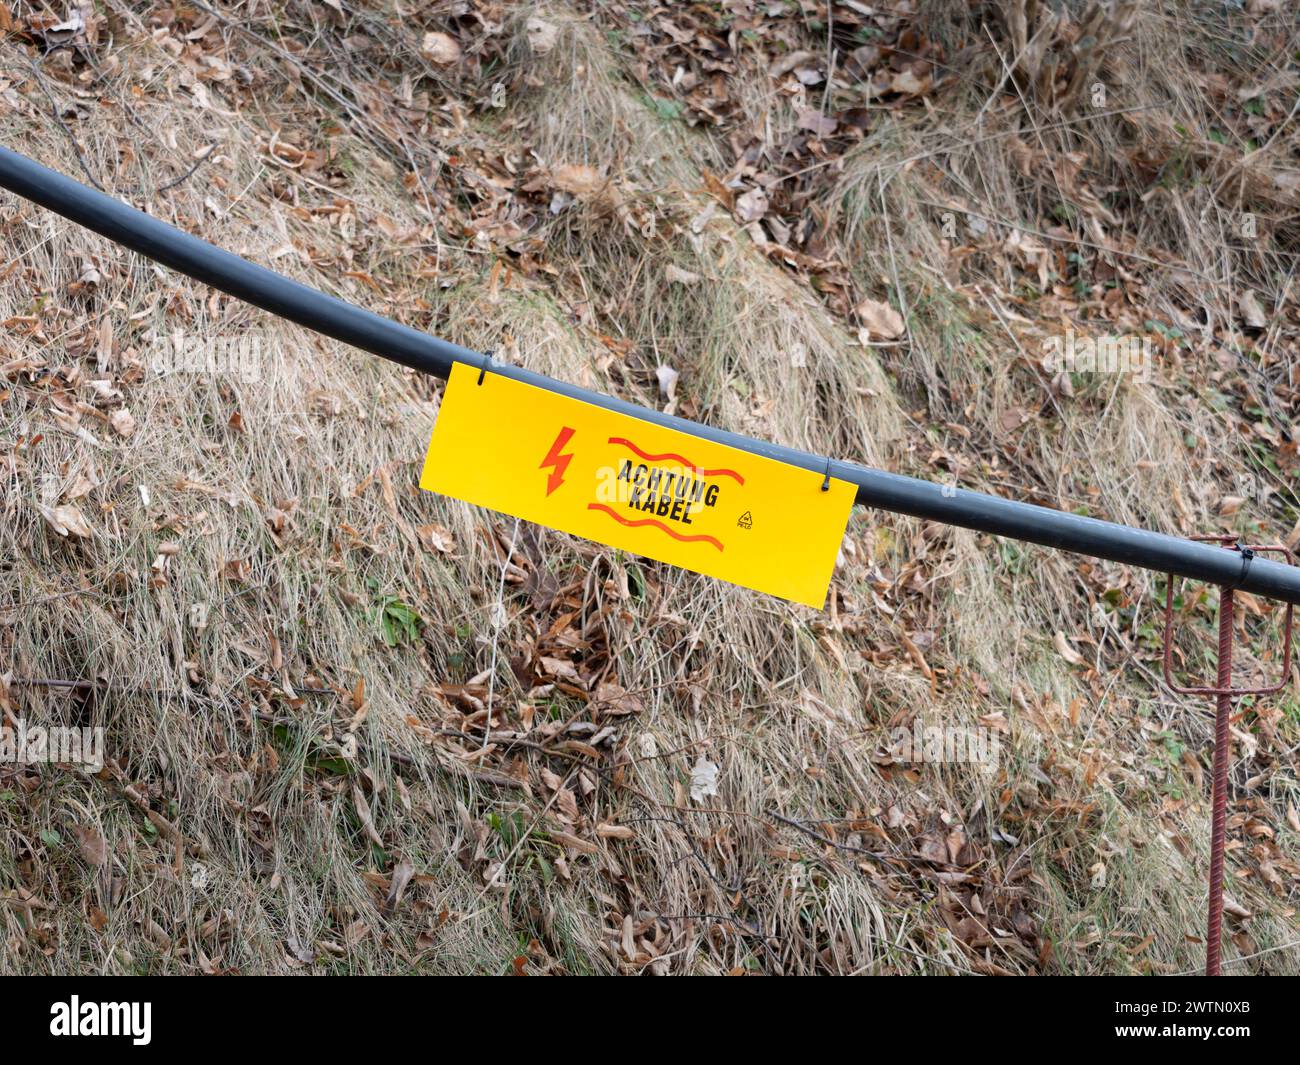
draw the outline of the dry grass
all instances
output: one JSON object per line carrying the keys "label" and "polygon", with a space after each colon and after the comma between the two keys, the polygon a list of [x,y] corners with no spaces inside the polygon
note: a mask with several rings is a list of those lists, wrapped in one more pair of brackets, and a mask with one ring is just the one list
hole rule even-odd
{"label": "dry grass", "polygon": [[[879,513],[853,516],[826,613],[792,606],[418,492],[414,483],[438,402],[431,383],[223,299],[24,204],[3,220],[0,364],[17,366],[0,385],[0,698],[15,717],[103,726],[116,772],[0,771],[0,972],[506,972],[519,957],[531,972],[1172,972],[1198,966],[1207,830],[1205,708],[1158,693],[1150,673],[1151,577]],[[1127,114],[1052,133],[1025,174],[1009,131],[1075,114],[1059,97],[988,93],[995,55],[943,98],[943,111],[887,114],[826,187],[820,207],[858,287],[908,313],[903,342],[871,348],[799,278],[762,253],[707,193],[704,173],[726,170],[726,145],[659,112],[605,34],[607,13],[512,4],[501,66],[453,79],[405,45],[357,59],[399,87],[402,72],[480,97],[500,78],[513,95],[428,128],[415,184],[400,178],[413,144],[353,119],[250,36],[219,28],[230,64],[257,70],[255,106],[213,85],[205,108],[167,47],[124,33],[99,96],[149,88],[133,110],[77,104],[76,86],[47,72],[44,87],[77,112],[62,130],[15,42],[3,45],[0,139],[51,166],[136,192],[158,214],[312,284],[547,373],[790,445],[1173,531],[1202,531],[1250,451],[1195,399],[1211,342],[1187,344],[1172,372],[1065,395],[1037,367],[1042,339],[1072,320],[1083,330],[1141,328],[1143,314],[1223,313],[1243,283],[1282,303],[1269,263],[1289,239],[1281,222],[1261,251],[1227,259],[1197,218],[1207,206],[1227,219],[1254,165],[1220,162],[1221,191],[1175,189],[1124,215],[1134,255],[1172,248],[1216,287],[1154,280],[1122,315],[1104,322],[1034,286],[1037,266],[991,224],[957,265],[934,219],[948,206],[1031,227],[1058,186],[1045,161],[1086,148],[1093,184],[1133,185]],[[518,238],[435,227],[448,171],[465,197],[483,193],[447,160],[473,156],[599,176]],[[1271,887],[1259,872],[1259,837],[1246,835],[1229,893],[1254,916],[1233,923],[1236,971],[1296,972],[1295,877]],[[1253,818],[1297,854],[1294,702],[1237,765]],[[904,764],[890,756],[890,730],[915,723],[1003,729],[1000,765]],[[1165,69],[1182,108],[1200,107],[1160,13],[1144,13],[1101,67]],[[178,331],[190,346],[247,336],[261,353],[258,374],[158,373],[153,365]],[[788,131],[790,114],[762,80],[738,81],[743,114]],[[319,131],[321,106],[344,126],[324,171],[296,165]],[[78,506],[92,535],[58,537],[39,507]],[[702,756],[720,767],[718,795],[690,800],[690,770]],[[418,632],[389,646],[382,618],[399,603],[420,616]],[[529,47],[527,18],[540,10],[557,34],[545,56]],[[931,5],[935,31],[960,36],[964,5]],[[214,153],[190,180],[153,195],[211,143]],[[1095,669],[1067,664],[1052,644],[1059,631]],[[127,440],[106,419],[125,404],[138,425]],[[490,690],[497,743],[479,750]],[[572,661],[574,677],[538,671],[541,658]],[[85,681],[93,690],[30,685],[31,677]],[[680,374],[673,397],[660,393],[658,366]],[[332,42],[359,24],[317,27]],[[103,863],[77,839],[104,839]]]}

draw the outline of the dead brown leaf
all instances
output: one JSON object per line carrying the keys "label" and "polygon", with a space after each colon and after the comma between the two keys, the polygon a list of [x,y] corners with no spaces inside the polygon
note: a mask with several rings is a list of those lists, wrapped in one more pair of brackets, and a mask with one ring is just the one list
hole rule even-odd
{"label": "dead brown leaf", "polygon": [[890,304],[870,299],[865,299],[855,307],[856,313],[871,336],[888,340],[896,339],[902,335],[905,329],[905,323],[901,315]]}
{"label": "dead brown leaf", "polygon": [[444,526],[434,523],[418,526],[417,531],[421,544],[428,550],[444,554],[452,554],[457,547],[452,533]]}
{"label": "dead brown leaf", "polygon": [[607,179],[592,167],[584,164],[562,164],[551,171],[551,180],[555,187],[580,199],[592,199],[598,196],[605,190],[609,183]]}
{"label": "dead brown leaf", "polygon": [[461,45],[447,33],[431,31],[424,34],[421,46],[421,53],[428,59],[438,65],[445,66],[453,64],[459,61],[462,55]]}
{"label": "dead brown leaf", "polygon": [[556,25],[539,17],[533,16],[526,21],[525,32],[531,51],[537,55],[545,55],[553,49],[558,41],[559,31]]}
{"label": "dead brown leaf", "polygon": [[767,212],[769,205],[769,200],[763,189],[756,187],[749,190],[737,198],[735,202],[735,213],[739,221],[743,223],[757,222],[763,218]]}
{"label": "dead brown leaf", "polygon": [[106,843],[101,833],[95,827],[74,824],[70,829],[76,840],[80,851],[87,863],[93,866],[101,866],[106,864],[108,860],[108,852]]}
{"label": "dead brown leaf", "polygon": [[122,438],[130,438],[136,432],[137,426],[135,418],[127,407],[122,407],[115,411],[109,418],[110,425]]}
{"label": "dead brown leaf", "polygon": [[1078,665],[1083,662],[1083,658],[1069,643],[1064,633],[1059,631],[1054,634],[1053,641],[1054,646],[1060,656],[1072,665]]}
{"label": "dead brown leaf", "polygon": [[54,530],[62,537],[73,536],[83,538],[91,538],[93,533],[82,511],[73,504],[63,504],[56,506],[38,505],[38,510]]}

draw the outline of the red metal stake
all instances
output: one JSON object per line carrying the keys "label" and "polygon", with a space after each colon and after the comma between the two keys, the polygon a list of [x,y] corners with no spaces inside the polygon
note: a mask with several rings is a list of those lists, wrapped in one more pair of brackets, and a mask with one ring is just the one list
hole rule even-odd
{"label": "red metal stake", "polygon": [[1231,688],[1234,599],[1233,588],[1221,588],[1220,593],[1217,686],[1220,690],[1217,700],[1212,797],[1212,827],[1206,955],[1206,976],[1220,976],[1220,962],[1227,793],[1230,756],[1230,723],[1232,696],[1226,692]]}
{"label": "red metal stake", "polygon": [[[1215,687],[1179,687],[1172,679],[1173,574],[1167,577],[1164,637],[1164,677],[1171,690],[1181,694],[1208,695],[1216,697],[1215,741],[1212,794],[1212,828],[1205,975],[1220,976],[1227,794],[1230,757],[1230,724],[1233,700],[1238,696],[1248,694],[1264,695],[1279,691],[1286,683],[1290,672],[1293,610],[1288,603],[1284,622],[1285,634],[1281,681],[1269,687],[1236,690],[1232,686],[1232,665],[1234,610],[1234,588],[1229,586],[1220,587],[1217,670]],[[1291,561],[1291,552],[1282,545],[1248,546],[1235,543],[1233,537],[1196,537],[1215,542],[1242,555],[1244,576],[1256,552],[1281,552]]]}

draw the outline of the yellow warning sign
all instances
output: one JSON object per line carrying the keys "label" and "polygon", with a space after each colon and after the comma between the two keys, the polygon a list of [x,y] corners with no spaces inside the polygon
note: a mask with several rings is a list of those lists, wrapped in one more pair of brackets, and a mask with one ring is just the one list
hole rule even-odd
{"label": "yellow warning sign", "polygon": [[822,607],[855,492],[854,485],[833,478],[823,492],[823,475],[602,408],[493,373],[459,363],[454,365],[426,458],[420,487],[670,564],[815,607]]}

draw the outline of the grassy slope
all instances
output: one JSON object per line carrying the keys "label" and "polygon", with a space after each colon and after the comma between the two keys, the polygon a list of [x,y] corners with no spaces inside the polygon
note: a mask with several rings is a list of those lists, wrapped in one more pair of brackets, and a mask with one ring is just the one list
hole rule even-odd
{"label": "grassy slope", "polygon": [[[800,609],[419,493],[414,484],[440,388],[223,299],[24,204],[3,219],[0,298],[0,707],[12,717],[103,725],[114,765],[96,779],[64,767],[0,772],[0,969],[7,971],[392,971],[1175,972],[1197,967],[1205,890],[1209,729],[1205,706],[1157,690],[1152,576],[876,513],[853,516],[827,612]],[[762,40],[741,44],[723,82],[736,107],[712,128],[679,101],[660,35],[617,6],[485,5],[452,20],[435,4],[398,24],[369,9],[278,6],[245,24],[106,4],[79,50],[54,51],[31,73],[33,10],[14,7],[0,75],[0,137],[52,167],[95,179],[210,240],[379,311],[549,373],[660,406],[655,366],[677,369],[676,411],[789,444],[1186,534],[1224,526],[1278,540],[1297,519],[1285,475],[1268,501],[1224,502],[1294,411],[1295,304],[1290,292],[1293,129],[1259,152],[1206,132],[1244,77],[1279,61],[1241,46],[1249,25],[1211,26],[1174,53],[1169,15],[1119,13],[1099,77],[1135,112],[1081,121],[1061,79],[1001,78],[1017,19],[933,3],[916,22],[954,74],[928,97],[877,108],[863,140],[798,185],[826,234],[826,270],[765,254],[728,211],[713,175],[755,182],[736,150],[757,129],[771,146],[794,134],[803,98],[774,86]],[[1297,707],[1291,694],[1240,720],[1230,860],[1233,945],[1234,971],[1297,971]],[[1038,365],[1043,338],[1062,331],[1161,333],[1176,333],[1151,380],[1047,381]],[[916,721],[1002,729],[998,767],[897,763],[886,730]],[[157,373],[160,351],[202,352],[238,336],[256,346],[258,374]],[[864,297],[890,301],[908,316],[900,342],[863,347],[853,307]],[[1017,243],[1005,225],[944,237],[942,208],[1014,222],[1043,236]],[[466,54],[447,66],[419,54],[424,31],[454,33]],[[1245,205],[1267,223],[1253,249],[1219,239]],[[721,767],[719,795],[692,803],[689,770],[703,756]],[[810,6],[779,30],[815,52],[827,33]],[[90,535],[57,536],[40,508],[77,507]],[[1271,324],[1246,336],[1236,303],[1251,287]],[[1188,598],[1187,627],[1205,642],[1214,606]],[[1048,59],[1080,61],[1067,38],[1044,30]],[[1118,250],[1108,257],[1060,238],[1074,233]],[[480,749],[489,698],[496,742]]]}

